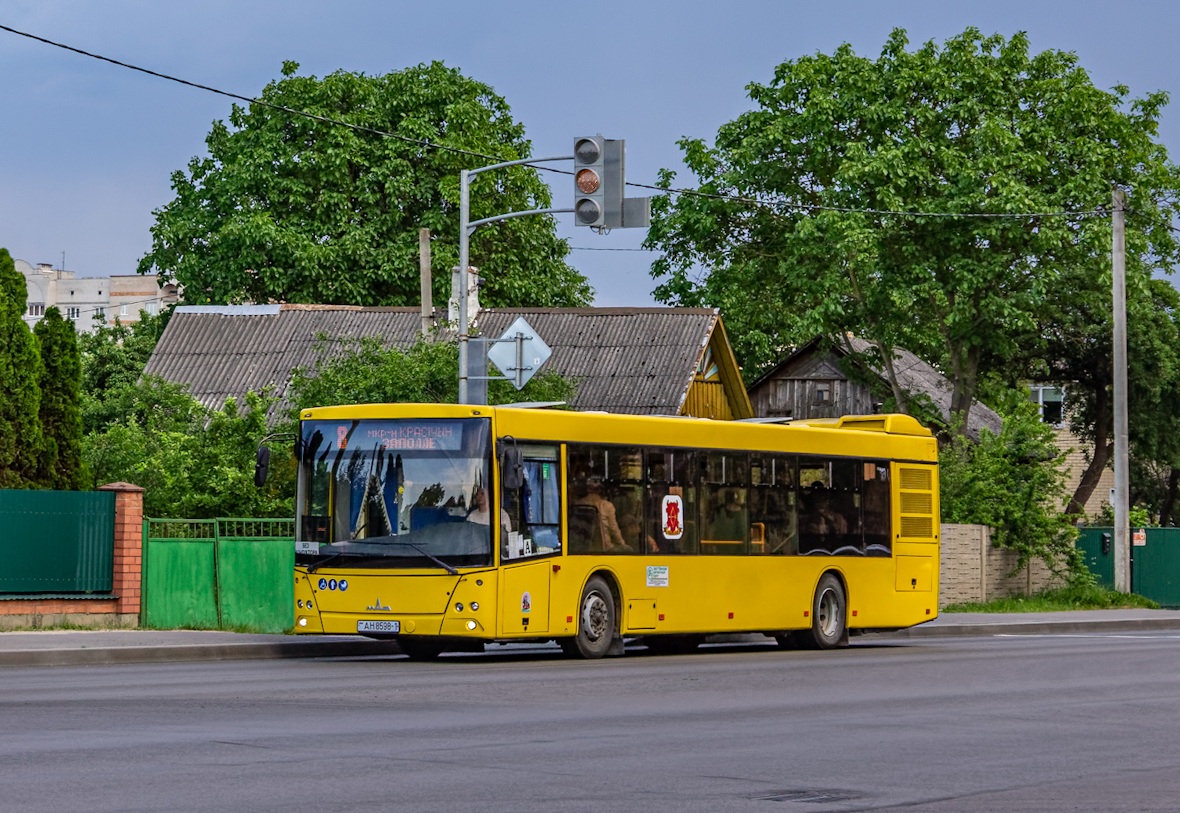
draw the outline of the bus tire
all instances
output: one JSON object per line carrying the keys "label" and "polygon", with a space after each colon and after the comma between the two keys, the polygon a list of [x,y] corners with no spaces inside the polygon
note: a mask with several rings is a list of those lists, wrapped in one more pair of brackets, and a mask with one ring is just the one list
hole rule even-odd
{"label": "bus tire", "polygon": [[399,648],[411,661],[428,661],[437,659],[443,650],[443,646],[440,642],[432,640],[419,640],[407,638],[398,639]]}
{"label": "bus tire", "polygon": [[847,600],[844,588],[839,578],[830,572],[821,576],[812,604],[812,627],[806,639],[809,648],[824,650],[837,648],[848,645],[847,616]]}
{"label": "bus tire", "polygon": [[575,637],[562,639],[560,643],[566,654],[587,659],[598,659],[607,655],[616,634],[616,615],[614,595],[607,583],[600,576],[592,576],[584,587],[579,605],[578,632]]}

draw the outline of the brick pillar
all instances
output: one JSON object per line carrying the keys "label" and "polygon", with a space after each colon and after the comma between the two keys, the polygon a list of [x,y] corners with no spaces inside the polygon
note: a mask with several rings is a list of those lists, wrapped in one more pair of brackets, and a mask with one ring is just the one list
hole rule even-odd
{"label": "brick pillar", "polygon": [[118,598],[116,613],[120,615],[139,615],[141,604],[142,550],[143,528],[143,496],[145,488],[125,482],[117,482],[101,486],[98,490],[116,492],[115,506],[113,591]]}

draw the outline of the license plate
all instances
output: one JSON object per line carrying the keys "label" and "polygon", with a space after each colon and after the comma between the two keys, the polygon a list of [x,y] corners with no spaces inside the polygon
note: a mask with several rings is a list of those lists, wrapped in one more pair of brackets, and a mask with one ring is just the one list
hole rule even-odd
{"label": "license plate", "polygon": [[358,621],[357,628],[358,633],[363,632],[400,633],[400,621],[396,620],[362,620]]}

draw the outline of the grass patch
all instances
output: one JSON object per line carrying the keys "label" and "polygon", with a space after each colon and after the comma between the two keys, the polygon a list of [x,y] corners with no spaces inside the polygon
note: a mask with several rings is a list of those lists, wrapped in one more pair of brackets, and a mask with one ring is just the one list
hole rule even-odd
{"label": "grass patch", "polygon": [[1138,595],[1122,593],[1095,585],[1078,585],[1047,590],[1033,596],[998,599],[984,603],[967,603],[951,605],[939,611],[946,613],[962,612],[979,613],[1048,612],[1078,610],[1117,609],[1160,609],[1156,602]]}

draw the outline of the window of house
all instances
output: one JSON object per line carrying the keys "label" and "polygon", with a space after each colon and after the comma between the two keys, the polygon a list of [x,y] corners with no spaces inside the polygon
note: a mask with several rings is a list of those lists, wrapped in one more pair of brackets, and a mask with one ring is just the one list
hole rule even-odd
{"label": "window of house", "polygon": [[820,404],[830,404],[832,401],[832,383],[826,382],[817,382],[815,386],[815,403]]}
{"label": "window of house", "polygon": [[105,318],[105,307],[96,307],[94,310],[95,316]]}
{"label": "window of house", "polygon": [[1031,386],[1029,400],[1039,405],[1043,422],[1055,425],[1062,425],[1064,421],[1063,401],[1064,397],[1063,388],[1050,386]]}
{"label": "window of house", "polygon": [[39,317],[44,316],[46,305],[43,303],[29,303],[27,309],[28,316]]}
{"label": "window of house", "polygon": [[120,306],[120,315],[125,316],[128,314],[128,305],[124,304]]}
{"label": "window of house", "polygon": [[67,310],[67,318],[72,319],[78,319],[81,314],[81,309],[78,307],[69,307]]}
{"label": "window of house", "polygon": [[158,303],[154,301],[149,303],[148,304],[147,310],[149,314],[155,316],[158,312]]}

